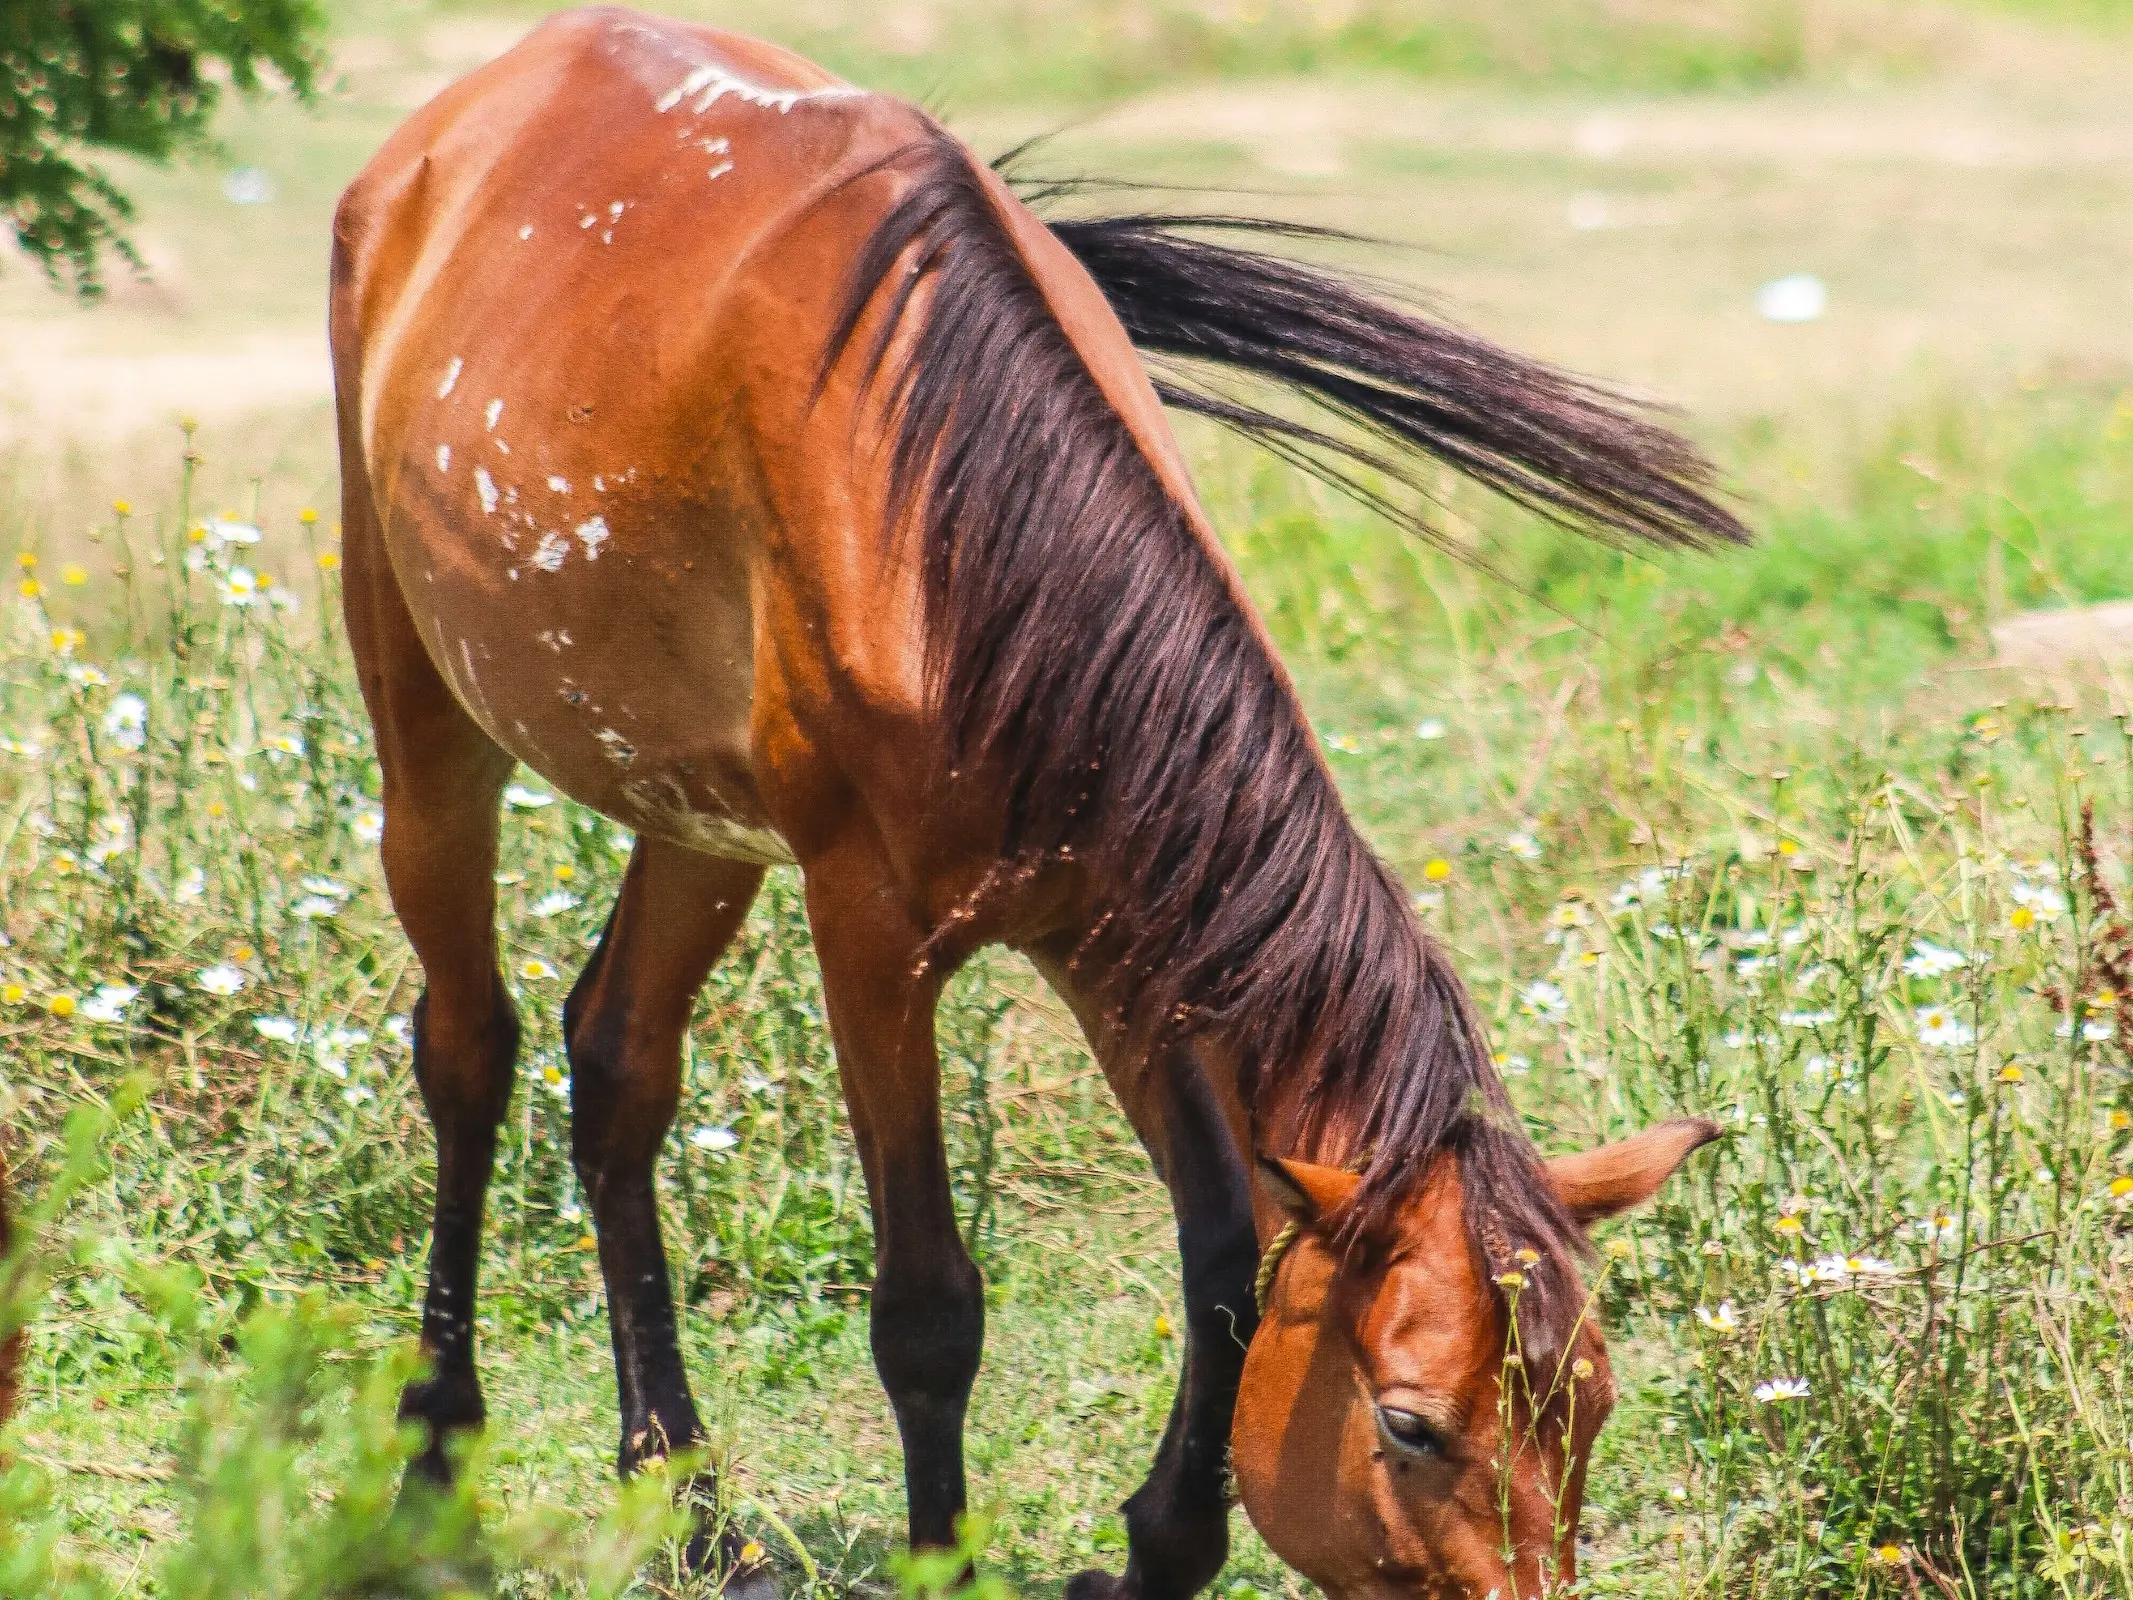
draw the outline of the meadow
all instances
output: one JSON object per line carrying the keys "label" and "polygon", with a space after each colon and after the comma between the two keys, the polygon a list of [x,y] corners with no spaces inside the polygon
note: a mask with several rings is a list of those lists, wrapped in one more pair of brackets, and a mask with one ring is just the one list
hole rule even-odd
{"label": "meadow", "polygon": [[[2133,595],[2133,363],[2104,338],[2075,357],[2014,311],[1995,345],[1959,328],[1928,369],[1853,351],[1871,391],[1832,407],[1828,346],[1810,346],[1814,405],[1771,402],[1786,369],[1729,378],[1711,351],[1653,358],[1738,486],[1763,540],[1727,556],[1653,559],[1584,544],[1446,481],[1434,513],[1447,549],[1418,544],[1208,432],[1184,434],[1210,507],[1300,684],[1343,792],[1469,980],[1535,1138],[1566,1150],[1692,1111],[1729,1128],[1648,1211],[1604,1231],[1592,1271],[1624,1390],[1587,1492],[1582,1579],[1603,1596],[2133,1596],[2133,1056],[2133,734],[2122,666],[2078,650],[2041,667],[1996,664],[1990,628],[2016,613]],[[568,1159],[568,1075],[555,1017],[613,895],[629,840],[527,775],[509,794],[500,893],[506,963],[528,1030],[492,1198],[480,1331],[491,1421],[459,1497],[411,1520],[390,1515],[404,1442],[391,1424],[424,1273],[431,1151],[405,1048],[418,977],[378,879],[375,762],[338,631],[336,530],[317,411],[279,413],[271,451],[228,424],[16,457],[0,668],[0,1127],[34,1235],[0,1319],[30,1321],[23,1411],[0,1443],[0,1595],[681,1594],[660,1483],[618,1491],[604,1298]],[[662,1190],[691,1363],[736,1514],[808,1597],[942,1588],[954,1574],[901,1567],[898,1447],[866,1353],[869,1229],[792,875],[779,870],[703,996]],[[1124,1560],[1117,1505],[1153,1453],[1178,1369],[1180,1308],[1167,1204],[1065,1016],[1019,960],[991,954],[959,978],[941,1018],[959,1206],[988,1282],[988,1342],[970,1432],[988,1575],[1032,1595],[1084,1564]],[[1564,4],[1519,16],[1448,5],[1434,33],[1387,6],[823,9],[795,41],[907,89],[944,70],[940,33],[969,26],[973,115],[1020,92],[1070,105],[1173,80],[1393,71],[1479,93],[1785,96],[1867,72],[1909,94],[2004,37],[2046,60],[2119,49],[2116,8],[1710,6]],[[1406,182],[1485,197],[1542,181],[1495,154],[1431,175],[1365,150],[1344,175],[1379,196]],[[1302,1593],[1239,1519],[1224,1600]],[[1586,346],[1536,315],[1541,345],[1587,357],[1642,345],[1604,329]],[[1167,170],[1213,182],[1236,163],[1173,146]],[[2076,299],[2111,262],[2069,265]]]}

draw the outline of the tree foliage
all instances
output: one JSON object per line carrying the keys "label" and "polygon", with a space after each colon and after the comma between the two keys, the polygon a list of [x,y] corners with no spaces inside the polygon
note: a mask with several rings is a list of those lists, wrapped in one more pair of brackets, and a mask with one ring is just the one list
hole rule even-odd
{"label": "tree foliage", "polygon": [[56,280],[68,280],[85,296],[99,292],[99,259],[106,248],[137,264],[126,230],[133,208],[118,184],[90,159],[95,151],[114,151],[162,162],[187,145],[201,144],[226,86],[254,95],[278,78],[300,97],[311,98],[322,61],[315,42],[325,20],[317,0],[0,0],[0,217],[11,223],[24,249]]}

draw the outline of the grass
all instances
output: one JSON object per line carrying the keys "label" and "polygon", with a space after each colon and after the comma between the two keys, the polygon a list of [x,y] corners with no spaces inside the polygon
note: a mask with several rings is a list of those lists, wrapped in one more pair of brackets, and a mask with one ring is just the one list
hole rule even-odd
{"label": "grass", "polygon": [[[1719,1115],[1733,1134],[1649,1214],[1608,1236],[1599,1279],[1626,1386],[1590,1491],[1588,1581],[1619,1596],[1905,1592],[2082,1596],[2127,1593],[2124,1199],[2131,1112],[2114,989],[2133,988],[2115,912],[2133,771],[2117,724],[1974,671],[1983,621],[2014,605],[2127,591],[2125,406],[2108,386],[1921,412],[1825,482],[1794,486],[1782,441],[1748,434],[1737,457],[1768,490],[1770,542],[1724,559],[1647,564],[1576,546],[1455,490],[1444,519],[1525,590],[1489,582],[1201,439],[1202,477],[1313,708],[1343,788],[1475,985],[1535,1134],[1553,1149],[1588,1144],[1679,1109]],[[23,1184],[49,1214],[0,1572],[36,1572],[7,1593],[324,1594],[331,1551],[375,1547],[417,1591],[493,1581],[516,1595],[667,1591],[654,1498],[616,1498],[604,1305],[567,1159],[567,1075],[554,1014],[614,889],[627,840],[529,778],[508,814],[501,900],[508,962],[530,1030],[492,1200],[482,1327],[493,1423],[468,1498],[416,1530],[381,1520],[401,1445],[387,1422],[422,1280],[430,1156],[401,1038],[416,982],[373,866],[376,773],[336,632],[332,528],[293,518],[251,544],[245,490],[203,499],[213,464],[157,507],[106,516],[89,562],[21,566],[0,700],[9,774],[0,816],[0,1101]],[[768,1535],[793,1587],[828,1596],[885,1583],[900,1522],[894,1436],[867,1363],[863,1308],[871,1241],[791,877],[778,873],[704,997],[663,1187],[692,1360],[740,1514]],[[942,1020],[960,1204],[988,1273],[991,1341],[973,1420],[973,1482],[991,1517],[989,1568],[1027,1591],[1121,1548],[1114,1508],[1153,1449],[1176,1373],[1177,1294],[1163,1200],[1068,1025],[1020,962],[991,957],[960,979]],[[1295,1585],[1243,1529],[1224,1590],[1289,1593]],[[2081,810],[2095,804],[2101,853],[2086,866]],[[1756,1400],[1777,1379],[1804,1381],[1804,1398]]]}

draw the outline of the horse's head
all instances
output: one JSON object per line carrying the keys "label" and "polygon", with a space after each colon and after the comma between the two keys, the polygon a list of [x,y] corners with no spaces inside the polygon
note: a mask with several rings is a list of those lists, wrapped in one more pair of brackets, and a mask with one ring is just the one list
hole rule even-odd
{"label": "horse's head", "polygon": [[[1614,1396],[1607,1354],[1579,1283],[1520,1284],[1516,1268],[1493,1272],[1470,1244],[1457,1160],[1445,1156],[1378,1236],[1344,1242],[1341,1214],[1360,1180],[1348,1173],[1294,1161],[1265,1161],[1266,1180],[1298,1227],[1246,1360],[1231,1439],[1235,1480],[1248,1516],[1275,1552],[1336,1600],[1483,1600],[1529,1600],[1571,1580],[1586,1457]],[[1613,1145],[1548,1163],[1547,1177],[1580,1227],[1648,1200],[1688,1154],[1719,1132],[1707,1121],[1676,1121]],[[1511,1305],[1545,1292],[1552,1334],[1536,1338],[1541,1320],[1519,1312],[1520,1339],[1511,1340]]]}

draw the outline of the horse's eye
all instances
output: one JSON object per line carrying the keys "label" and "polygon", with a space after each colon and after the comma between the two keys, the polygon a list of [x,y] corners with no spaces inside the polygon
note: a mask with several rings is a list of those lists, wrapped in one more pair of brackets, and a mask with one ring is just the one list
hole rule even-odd
{"label": "horse's eye", "polygon": [[1394,1407],[1380,1406],[1377,1413],[1381,1428],[1391,1441],[1403,1450],[1424,1455],[1441,1455],[1444,1450],[1444,1439],[1432,1424],[1416,1413]]}

